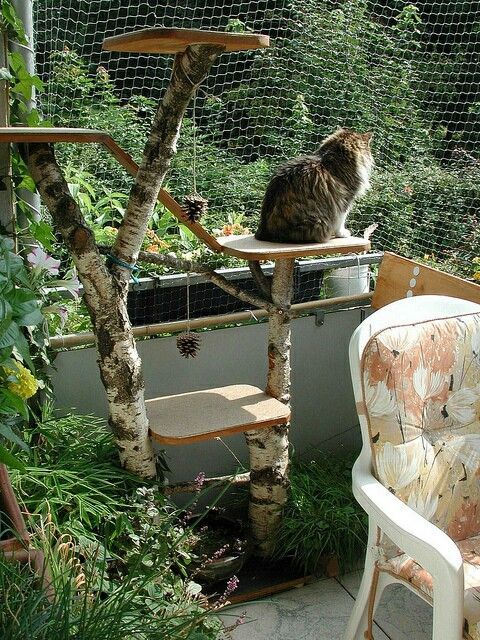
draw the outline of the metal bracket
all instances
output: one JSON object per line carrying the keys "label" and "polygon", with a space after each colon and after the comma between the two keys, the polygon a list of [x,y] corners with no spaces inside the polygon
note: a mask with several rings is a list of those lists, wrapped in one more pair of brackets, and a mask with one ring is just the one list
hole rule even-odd
{"label": "metal bracket", "polygon": [[319,308],[314,310],[315,320],[315,326],[319,327],[324,325],[326,314],[338,311],[343,311],[357,309],[360,311],[360,321],[364,321],[366,314],[366,310],[370,305],[370,299],[369,299],[355,301],[353,306],[352,302],[338,304],[329,306],[326,308]]}
{"label": "metal bracket", "polygon": [[315,312],[315,326],[322,326],[324,325],[325,315],[325,310],[321,309],[317,309]]}

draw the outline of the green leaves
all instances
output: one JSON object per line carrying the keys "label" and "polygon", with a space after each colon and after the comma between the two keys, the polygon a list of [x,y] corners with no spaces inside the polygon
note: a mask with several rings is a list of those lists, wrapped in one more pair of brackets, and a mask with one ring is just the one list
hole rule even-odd
{"label": "green leaves", "polygon": [[14,253],[14,243],[10,238],[0,237],[0,461],[14,468],[23,469],[23,466],[1,441],[6,441],[19,448],[26,447],[15,430],[15,423],[19,420],[27,420],[29,415],[26,400],[36,389],[36,382],[28,372],[20,367],[20,363],[25,363],[33,373],[34,367],[30,353],[30,346],[23,332],[28,328],[30,332],[43,322],[44,318],[35,291],[31,289],[29,275],[20,257]]}
{"label": "green leaves", "polygon": [[24,473],[25,469],[23,464],[14,456],[2,445],[0,443],[0,463],[2,463],[9,467],[16,469]]}
{"label": "green leaves", "polygon": [[17,16],[14,8],[10,0],[2,0],[1,7],[1,11],[0,30],[7,33],[11,38],[15,39],[22,44],[28,44],[23,25]]}
{"label": "green leaves", "polygon": [[31,74],[27,71],[24,58],[20,53],[15,52],[11,52],[8,57],[12,78],[11,91],[15,94],[22,96],[27,101],[33,97],[33,89],[41,90],[43,88],[43,84],[39,77]]}

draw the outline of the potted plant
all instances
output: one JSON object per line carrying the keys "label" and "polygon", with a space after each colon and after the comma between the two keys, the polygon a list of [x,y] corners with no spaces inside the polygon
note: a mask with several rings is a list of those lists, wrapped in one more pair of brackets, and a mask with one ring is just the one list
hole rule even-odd
{"label": "potted plant", "polygon": [[190,575],[197,581],[204,583],[213,583],[228,579],[237,574],[243,566],[248,556],[250,549],[246,526],[242,521],[229,517],[216,508],[211,508],[204,517],[192,515],[189,520],[193,523],[190,541],[193,560],[189,568]]}

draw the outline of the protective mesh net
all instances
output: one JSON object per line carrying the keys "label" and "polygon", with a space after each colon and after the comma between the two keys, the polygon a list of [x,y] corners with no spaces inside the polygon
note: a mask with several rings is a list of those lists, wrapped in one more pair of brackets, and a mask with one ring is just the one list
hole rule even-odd
{"label": "protective mesh net", "polygon": [[[178,152],[165,186],[179,201],[194,189],[194,172],[192,158],[194,123],[196,128],[196,189],[210,201],[204,225],[227,233],[243,227],[256,228],[261,200],[270,173],[282,160],[313,151],[322,139],[339,125],[374,133],[375,170],[372,190],[358,202],[350,215],[350,228],[358,234],[371,223],[379,223],[372,239],[374,249],[395,251],[467,277],[475,276],[479,251],[480,173],[480,66],[480,6],[477,1],[426,0],[410,3],[398,0],[264,0],[227,2],[223,0],[182,0],[159,3],[155,0],[36,0],[35,9],[37,68],[46,85],[39,101],[45,116],[57,125],[100,128],[109,131],[119,144],[139,160],[153,107],[168,82],[172,59],[168,56],[101,52],[103,38],[139,28],[158,26],[260,32],[272,36],[271,49],[222,55],[197,95],[194,119],[191,107],[185,119]],[[115,213],[125,201],[119,196],[111,211],[97,204],[102,197],[113,199],[112,193],[128,193],[130,180],[114,160],[93,146],[63,147],[61,160],[73,182],[83,178],[91,188],[89,216],[100,224],[115,227]],[[160,210],[154,220],[158,235],[174,250],[201,252],[193,239],[184,233],[179,237],[172,221]],[[318,282],[312,286],[312,295],[318,295]],[[80,195],[87,188],[78,184]]]}

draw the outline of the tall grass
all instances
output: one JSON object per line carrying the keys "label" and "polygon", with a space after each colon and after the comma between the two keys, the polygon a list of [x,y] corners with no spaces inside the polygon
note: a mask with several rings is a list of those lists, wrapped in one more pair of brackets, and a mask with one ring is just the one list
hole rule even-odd
{"label": "tall grass", "polygon": [[140,557],[137,566],[117,584],[112,589],[108,582],[106,561],[84,563],[82,567],[71,560],[73,556],[61,558],[57,550],[49,551],[49,563],[53,574],[54,598],[49,600],[38,584],[38,579],[32,572],[30,567],[7,561],[0,554],[0,627],[2,640],[93,640],[211,640],[217,637],[221,624],[206,610],[185,593],[183,605],[176,605],[164,594],[152,588],[149,598],[144,596],[152,582],[152,572],[145,571]]}
{"label": "tall grass", "polygon": [[365,548],[367,535],[367,517],[354,498],[351,487],[351,469],[354,458],[348,455],[336,456],[321,454],[316,461],[308,462],[293,461],[290,479],[291,484],[290,493],[276,544],[276,557],[290,557],[308,573],[317,571],[324,557],[336,556],[341,569],[346,570],[358,560]]}
{"label": "tall grass", "polygon": [[155,484],[133,476],[119,467],[116,447],[104,421],[93,416],[69,416],[42,420],[27,436],[29,451],[20,453],[26,469],[23,473],[12,470],[12,483],[20,501],[30,514],[29,528],[38,532],[31,538],[49,557],[57,597],[51,602],[41,590],[30,568],[0,559],[0,636],[2,640],[146,640],[215,640],[223,627],[206,605],[199,586],[187,578],[186,566],[190,563],[190,536],[180,522],[178,509],[166,499]]}

